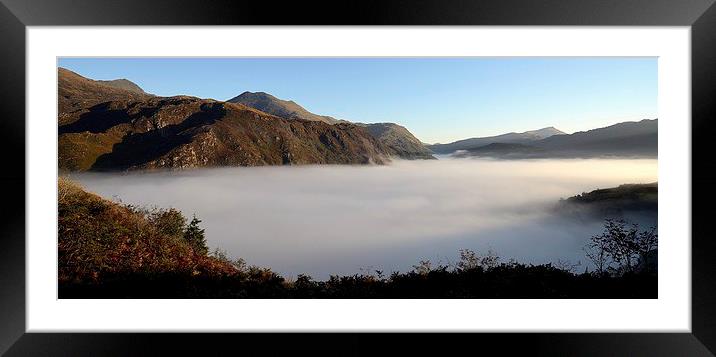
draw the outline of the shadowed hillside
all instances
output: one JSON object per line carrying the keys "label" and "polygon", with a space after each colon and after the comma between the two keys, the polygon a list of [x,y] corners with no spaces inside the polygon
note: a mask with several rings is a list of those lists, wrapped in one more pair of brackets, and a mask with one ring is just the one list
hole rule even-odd
{"label": "shadowed hillside", "polygon": [[650,183],[648,184],[626,184],[611,188],[599,189],[577,195],[561,200],[557,208],[562,212],[573,213],[585,216],[585,215],[598,218],[622,217],[626,215],[637,213],[652,216],[655,220],[658,209],[658,183]]}

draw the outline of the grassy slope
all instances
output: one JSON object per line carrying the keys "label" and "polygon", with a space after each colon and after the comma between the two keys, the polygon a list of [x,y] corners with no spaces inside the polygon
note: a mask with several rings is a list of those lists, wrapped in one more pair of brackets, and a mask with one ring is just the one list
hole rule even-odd
{"label": "grassy slope", "polygon": [[58,184],[59,195],[58,206],[58,264],[60,284],[67,283],[88,283],[99,282],[108,276],[115,276],[138,274],[148,275],[167,273],[192,276],[229,276],[238,273],[231,264],[198,253],[177,234],[171,234],[157,223],[149,220],[146,212],[117,204],[85,191],[75,184],[61,178]]}

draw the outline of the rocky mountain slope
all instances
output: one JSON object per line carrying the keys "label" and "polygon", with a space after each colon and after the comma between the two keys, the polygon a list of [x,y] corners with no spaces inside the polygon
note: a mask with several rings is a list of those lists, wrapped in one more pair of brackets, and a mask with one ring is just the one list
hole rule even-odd
{"label": "rocky mountain slope", "polygon": [[450,154],[460,150],[468,150],[487,145],[496,143],[503,144],[526,144],[547,138],[551,136],[565,134],[565,133],[553,127],[546,127],[546,128],[518,133],[513,132],[496,136],[472,138],[456,141],[451,143],[428,145],[428,149],[439,154]]}
{"label": "rocky mountain slope", "polygon": [[168,97],[156,97],[110,86],[80,76],[72,72],[59,69],[59,166],[61,170],[119,170],[221,166],[249,166],[295,164],[381,164],[388,161],[392,151],[373,137],[364,127],[346,123],[328,124],[323,122],[298,119],[292,120],[283,119],[240,104],[229,103],[184,96]]}
{"label": "rocky mountain slope", "polygon": [[418,139],[404,127],[394,123],[372,123],[370,124],[357,124],[364,126],[368,131],[372,135],[380,142],[387,146],[390,150],[392,155],[405,159],[435,159],[430,150]]}
{"label": "rocky mountain slope", "polygon": [[[366,127],[371,134],[381,143],[389,148],[391,155],[404,159],[434,159],[430,150],[404,127],[394,123],[378,123],[370,124],[354,123]],[[246,92],[227,101],[231,103],[239,103],[270,114],[289,120],[300,119],[325,122],[331,124],[350,122],[338,119],[328,116],[317,115],[308,111],[293,101],[282,100],[264,92]]]}

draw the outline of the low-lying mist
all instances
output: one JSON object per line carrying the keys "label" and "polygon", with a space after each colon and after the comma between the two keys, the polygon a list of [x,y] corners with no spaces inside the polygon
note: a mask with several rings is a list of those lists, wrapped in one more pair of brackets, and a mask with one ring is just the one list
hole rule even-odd
{"label": "low-lying mist", "polygon": [[219,247],[235,258],[243,258],[250,264],[268,267],[290,278],[304,272],[322,280],[330,274],[355,274],[362,270],[407,271],[420,260],[445,263],[455,262],[458,249],[471,249],[481,253],[490,248],[505,260],[512,258],[525,263],[542,263],[557,260],[586,263],[581,248],[590,236],[601,231],[602,221],[579,221],[554,214],[552,209],[559,199],[599,188],[613,187],[625,183],[645,183],[657,181],[657,160],[532,160],[504,161],[481,159],[442,159],[422,161],[397,161],[385,166],[323,166],[202,169],[186,171],[119,174],[77,174],[71,175],[90,191],[109,199],[139,205],[179,208],[188,218],[193,214],[202,219],[210,248]]}

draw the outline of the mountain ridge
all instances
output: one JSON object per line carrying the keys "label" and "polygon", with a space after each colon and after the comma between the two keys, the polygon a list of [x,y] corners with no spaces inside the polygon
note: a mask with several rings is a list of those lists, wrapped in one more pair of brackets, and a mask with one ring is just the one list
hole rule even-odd
{"label": "mountain ridge", "polygon": [[140,86],[133,82],[125,78],[109,80],[97,80],[96,82],[109,86],[120,89],[122,89],[142,94],[150,94],[143,90]]}
{"label": "mountain ridge", "polygon": [[[58,113],[63,114],[85,109],[101,103],[116,100],[140,100],[150,98],[154,96],[146,93],[140,88],[141,92],[118,87],[117,82],[111,81],[98,81],[87,78],[65,68],[58,67],[58,88],[62,88],[62,92],[58,94]],[[60,123],[64,119],[60,117]]]}
{"label": "mountain ridge", "polygon": [[376,139],[363,127],[346,123],[330,124],[299,119],[287,120],[243,105],[187,96],[159,97],[138,93],[101,84],[70,71],[59,69],[58,93],[61,101],[58,105],[58,165],[62,171],[160,169],[180,169],[201,167],[321,164],[384,164],[390,161],[391,151]]}
{"label": "mountain ridge", "polygon": [[555,135],[561,135],[565,133],[551,126],[544,128],[517,133],[513,132],[487,137],[480,137],[464,139],[449,143],[443,144],[436,144],[428,145],[427,148],[438,154],[450,154],[460,150],[467,150],[481,146],[495,143],[510,144],[525,144],[533,141],[540,140]]}
{"label": "mountain ridge", "polygon": [[390,149],[392,154],[403,159],[415,160],[418,159],[436,159],[432,154],[432,152],[405,127],[395,123],[371,123],[367,124],[359,123],[355,124],[365,126],[369,133]]}
{"label": "mountain ridge", "polygon": [[[310,112],[292,100],[283,100],[265,92],[252,92],[246,91],[226,102],[239,103],[288,120],[302,119],[316,121],[321,121],[333,125],[339,123],[350,123],[349,121],[337,119],[329,116],[323,116]],[[395,123],[352,123],[367,128],[369,133],[390,149],[391,155],[404,159],[435,159],[430,151],[406,128]]]}
{"label": "mountain ridge", "polygon": [[638,121],[623,122],[603,127],[569,134],[555,135],[518,146],[500,145],[492,145],[474,147],[459,152],[454,155],[460,157],[475,156],[482,156],[504,158],[557,158],[578,157],[582,158],[597,157],[656,157],[658,149],[658,119],[645,119]]}
{"label": "mountain ridge", "polygon": [[292,100],[283,100],[265,92],[255,92],[245,91],[238,96],[231,98],[226,102],[242,104],[285,119],[300,119],[324,122],[330,124],[334,124],[340,122],[339,120],[329,116],[318,115],[310,112]]}

